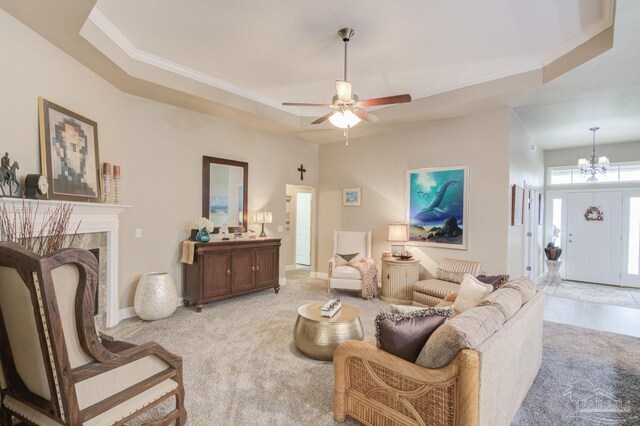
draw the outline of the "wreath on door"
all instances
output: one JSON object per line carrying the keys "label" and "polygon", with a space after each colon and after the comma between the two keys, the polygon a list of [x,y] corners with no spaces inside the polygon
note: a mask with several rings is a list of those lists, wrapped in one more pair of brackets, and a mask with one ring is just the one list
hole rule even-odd
{"label": "wreath on door", "polygon": [[590,206],[586,211],[584,215],[585,220],[590,221],[603,221],[604,217],[603,218],[603,214],[599,208],[595,206]]}

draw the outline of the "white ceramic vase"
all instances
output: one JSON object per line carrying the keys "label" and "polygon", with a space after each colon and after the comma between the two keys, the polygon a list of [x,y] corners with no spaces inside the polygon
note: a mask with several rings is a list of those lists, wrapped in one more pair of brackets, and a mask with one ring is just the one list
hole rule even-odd
{"label": "white ceramic vase", "polygon": [[169,273],[163,272],[153,272],[142,275],[140,279],[135,293],[134,306],[137,315],[144,320],[151,321],[165,318],[173,314],[177,307],[178,299],[176,287],[173,278]]}

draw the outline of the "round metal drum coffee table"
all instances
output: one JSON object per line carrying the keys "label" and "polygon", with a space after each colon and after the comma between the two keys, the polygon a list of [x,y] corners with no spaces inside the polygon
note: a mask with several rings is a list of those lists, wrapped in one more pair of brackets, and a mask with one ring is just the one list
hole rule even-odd
{"label": "round metal drum coffee table", "polygon": [[298,308],[298,316],[294,328],[294,341],[298,350],[307,356],[315,359],[328,361],[332,360],[335,349],[339,344],[348,340],[363,340],[364,336],[363,328],[359,316],[359,310],[351,305],[343,304],[341,309],[331,318],[321,316],[320,308],[325,302],[307,304]]}

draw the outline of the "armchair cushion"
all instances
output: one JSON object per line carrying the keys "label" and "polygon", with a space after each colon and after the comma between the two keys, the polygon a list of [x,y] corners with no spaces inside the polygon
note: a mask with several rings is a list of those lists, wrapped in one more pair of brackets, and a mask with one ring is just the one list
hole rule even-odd
{"label": "armchair cushion", "polygon": [[454,283],[459,284],[463,281],[466,272],[452,272],[445,270],[441,268],[437,268],[436,273],[436,279],[437,279]]}
{"label": "armchair cushion", "polygon": [[333,270],[332,274],[332,278],[341,279],[347,279],[360,280],[361,276],[360,272],[356,269],[347,265],[342,266],[336,266]]}
{"label": "armchair cushion", "polygon": [[451,315],[451,309],[447,308],[428,308],[400,314],[392,313],[381,311],[375,319],[377,346],[387,352],[397,356],[410,362],[414,362],[420,353],[424,345],[435,330],[446,321],[447,317]]}
{"label": "armchair cushion", "polygon": [[414,285],[414,290],[421,293],[434,296],[442,299],[451,293],[458,292],[460,289],[460,285],[452,282],[435,279],[429,279],[427,280],[419,281]]}

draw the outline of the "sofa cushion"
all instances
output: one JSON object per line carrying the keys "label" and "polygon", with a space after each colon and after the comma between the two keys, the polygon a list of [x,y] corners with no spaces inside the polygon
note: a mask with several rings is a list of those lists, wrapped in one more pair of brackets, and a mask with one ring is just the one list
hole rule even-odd
{"label": "sofa cushion", "polygon": [[333,269],[332,274],[332,278],[361,280],[360,272],[356,269],[350,266],[345,265],[343,266],[338,266]]}
{"label": "sofa cushion", "polygon": [[522,305],[528,302],[536,293],[536,288],[534,284],[528,278],[524,277],[520,277],[505,284],[502,288],[512,288],[516,290],[520,293],[521,297],[521,301]]}
{"label": "sofa cushion", "polygon": [[467,273],[460,287],[458,294],[452,307],[457,313],[461,313],[479,305],[482,300],[493,291],[493,287],[489,284],[485,284],[479,281],[473,276]]}
{"label": "sofa cushion", "polygon": [[435,278],[441,280],[459,284],[462,282],[466,273],[464,272],[453,272],[447,271],[441,268],[437,268]]}
{"label": "sofa cushion", "polygon": [[392,313],[381,311],[375,319],[377,346],[389,353],[397,356],[410,362],[414,362],[425,344],[434,331],[445,322],[447,317],[451,314],[451,308],[428,308],[400,314]]}
{"label": "sofa cushion", "polygon": [[491,293],[482,300],[480,304],[482,306],[496,306],[504,316],[506,321],[510,319],[520,308],[522,305],[520,292],[512,288],[501,288]]}
{"label": "sofa cushion", "polygon": [[484,283],[493,285],[494,291],[500,288],[509,281],[509,274],[505,275],[493,275],[489,276],[485,275],[479,275],[475,278]]}
{"label": "sofa cushion", "polygon": [[496,306],[480,306],[461,313],[448,321],[435,330],[416,359],[415,364],[428,368],[442,368],[454,359],[459,351],[466,348],[475,349],[502,327],[505,318]]}
{"label": "sofa cushion", "polygon": [[435,279],[427,279],[429,280],[418,281],[414,287],[414,291],[437,297],[442,299],[451,293],[459,291],[460,285],[451,282]]}

